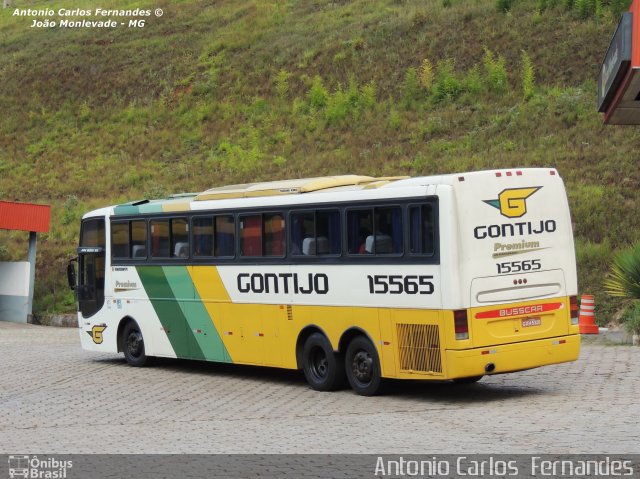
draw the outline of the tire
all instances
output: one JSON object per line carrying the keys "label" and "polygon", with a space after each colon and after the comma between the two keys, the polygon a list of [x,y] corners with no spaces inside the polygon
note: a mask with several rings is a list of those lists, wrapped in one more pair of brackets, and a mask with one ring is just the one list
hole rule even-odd
{"label": "tire", "polygon": [[302,359],[303,372],[308,383],[312,389],[320,391],[330,391],[338,389],[344,385],[345,372],[344,371],[344,365],[341,357],[335,353],[328,339],[322,333],[314,333],[308,337],[303,346]]}
{"label": "tire", "polygon": [[455,384],[462,384],[460,385],[469,384],[473,384],[479,381],[485,376],[482,375],[478,375],[480,376],[475,376],[469,377],[452,379]]}
{"label": "tire", "polygon": [[383,384],[379,359],[377,351],[373,344],[366,338],[362,336],[356,336],[350,343],[347,349],[345,357],[345,368],[348,381],[354,391],[358,394],[364,396],[373,396],[382,392]]}
{"label": "tire", "polygon": [[122,335],[122,348],[126,360],[129,365],[136,367],[142,367],[149,364],[149,357],[146,356],[143,337],[139,327],[134,321],[130,321],[124,327]]}

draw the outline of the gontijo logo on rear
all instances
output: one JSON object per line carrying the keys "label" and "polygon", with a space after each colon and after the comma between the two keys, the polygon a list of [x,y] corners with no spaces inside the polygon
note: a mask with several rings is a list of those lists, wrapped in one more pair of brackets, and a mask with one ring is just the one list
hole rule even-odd
{"label": "gontijo logo on rear", "polygon": [[487,200],[482,200],[486,203],[500,210],[502,215],[509,218],[518,218],[524,216],[527,211],[526,199],[543,187],[528,187],[526,188],[512,188],[503,190],[499,195],[497,199]]}

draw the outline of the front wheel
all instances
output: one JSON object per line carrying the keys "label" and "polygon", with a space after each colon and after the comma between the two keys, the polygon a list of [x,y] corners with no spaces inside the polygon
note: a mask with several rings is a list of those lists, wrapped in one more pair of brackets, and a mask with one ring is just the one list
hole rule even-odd
{"label": "front wheel", "polygon": [[352,388],[357,394],[365,396],[373,396],[381,392],[383,384],[379,360],[377,350],[369,340],[361,335],[352,340],[347,349],[345,359],[345,367],[348,380]]}
{"label": "front wheel", "polygon": [[125,358],[128,364],[132,366],[139,367],[145,366],[149,360],[145,353],[144,340],[139,327],[135,322],[131,321],[124,328],[122,338],[122,346]]}
{"label": "front wheel", "polygon": [[318,333],[314,333],[305,341],[302,354],[302,364],[305,377],[310,386],[314,389],[320,391],[330,391],[340,388],[344,382],[344,365],[339,356],[335,354],[331,345],[327,338],[322,334]]}

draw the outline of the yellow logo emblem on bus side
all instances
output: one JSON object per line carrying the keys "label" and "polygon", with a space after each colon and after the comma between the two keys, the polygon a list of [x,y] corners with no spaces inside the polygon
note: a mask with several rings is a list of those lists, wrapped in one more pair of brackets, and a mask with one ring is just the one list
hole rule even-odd
{"label": "yellow logo emblem on bus side", "polygon": [[519,218],[526,214],[527,210],[526,203],[526,199],[543,187],[529,187],[527,188],[519,188],[505,189],[499,194],[498,199],[490,200],[482,200],[486,203],[500,210],[501,214],[510,218]]}
{"label": "yellow logo emblem on bus side", "polygon": [[102,344],[103,340],[103,331],[108,327],[104,326],[96,325],[97,326],[93,326],[91,331],[87,331],[87,335],[88,333],[92,338],[93,342],[96,344]]}

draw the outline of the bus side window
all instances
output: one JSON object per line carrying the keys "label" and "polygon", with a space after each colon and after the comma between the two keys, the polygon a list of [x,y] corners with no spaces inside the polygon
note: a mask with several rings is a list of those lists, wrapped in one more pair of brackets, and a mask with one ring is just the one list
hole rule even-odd
{"label": "bus side window", "polygon": [[216,216],[215,219],[215,256],[224,256],[231,257],[235,255],[235,227],[234,218],[232,215]]}
{"label": "bus side window", "polygon": [[170,256],[169,227],[169,220],[150,220],[151,246],[151,256],[157,258],[165,258]]}
{"label": "bus side window", "polygon": [[367,254],[366,246],[367,238],[373,235],[373,213],[371,209],[365,210],[352,210],[347,212],[348,253],[356,255],[363,254]]}
{"label": "bus side window", "polygon": [[366,245],[366,250],[377,254],[399,254],[403,253],[402,214],[400,207],[381,207],[375,209],[375,222],[374,247],[372,248]]}
{"label": "bus side window", "polygon": [[194,249],[193,253],[194,257],[201,257],[203,256],[208,257],[213,256],[214,246],[214,236],[213,219],[209,217],[204,218],[194,218],[192,231],[193,237],[193,247]]}
{"label": "bus side window", "polygon": [[111,225],[111,253],[113,258],[129,258],[129,222],[113,222]]}
{"label": "bus side window", "polygon": [[434,252],[434,231],[433,212],[432,205],[428,204],[420,206],[413,206],[409,208],[410,230],[410,251],[414,254],[421,254],[432,255]]}
{"label": "bus side window", "polygon": [[315,233],[314,212],[303,212],[301,213],[291,213],[291,254],[296,255],[315,255]]}
{"label": "bus side window", "polygon": [[284,217],[280,214],[264,214],[264,256],[280,256],[284,255],[285,247],[285,224]]}
{"label": "bus side window", "polygon": [[189,258],[189,245],[188,222],[186,218],[174,218],[170,220],[171,228],[171,245],[172,257],[185,258]]}
{"label": "bus side window", "polygon": [[146,222],[143,220],[136,220],[131,222],[130,232],[131,258],[146,258],[147,254],[147,249],[146,245],[147,241],[147,231]]}
{"label": "bus side window", "polygon": [[248,257],[262,256],[262,215],[253,215],[249,216],[243,216],[240,220],[240,255]]}
{"label": "bus side window", "polygon": [[339,211],[318,211],[316,214],[316,223],[315,225],[317,233],[316,244],[316,254],[321,255],[327,254],[332,255],[340,254],[341,250],[341,224]]}

